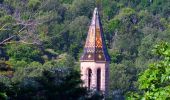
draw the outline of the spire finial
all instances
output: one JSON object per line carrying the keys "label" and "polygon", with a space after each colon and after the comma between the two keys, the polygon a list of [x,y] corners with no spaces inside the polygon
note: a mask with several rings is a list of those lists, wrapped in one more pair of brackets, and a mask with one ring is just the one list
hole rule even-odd
{"label": "spire finial", "polygon": [[97,11],[98,9],[96,6],[94,10]]}
{"label": "spire finial", "polygon": [[98,13],[98,9],[99,8],[95,7],[94,12],[94,14],[97,14]]}

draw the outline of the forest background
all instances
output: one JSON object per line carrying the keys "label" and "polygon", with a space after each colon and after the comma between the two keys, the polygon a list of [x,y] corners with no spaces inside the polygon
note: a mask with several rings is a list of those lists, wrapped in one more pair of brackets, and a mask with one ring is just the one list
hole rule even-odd
{"label": "forest background", "polygon": [[[138,89],[139,81],[137,81],[141,73],[148,69],[149,64],[160,61],[163,58],[153,53],[154,48],[160,49],[165,47],[159,46],[155,47],[156,44],[160,43],[166,47],[168,45],[162,41],[170,42],[170,0],[0,0],[0,73],[0,81],[5,89],[0,91],[1,95],[5,97],[10,96],[13,98],[23,98],[21,97],[15,97],[13,92],[7,88],[14,86],[22,88],[22,85],[34,88],[38,84],[34,80],[38,77],[38,82],[43,81],[43,77],[49,78],[49,73],[53,72],[57,67],[57,72],[61,74],[58,79],[66,76],[65,73],[59,70],[65,71],[69,69],[68,73],[79,71],[80,67],[79,59],[82,52],[90,23],[93,11],[95,7],[98,7],[103,27],[106,42],[111,59],[110,68],[110,92],[111,97],[116,94],[123,95],[127,94],[131,91],[139,91]],[[24,91],[17,90],[19,95],[25,97],[24,92],[31,91],[28,89],[22,90]],[[27,97],[34,95],[34,92]],[[75,72],[72,77],[76,74],[79,74]],[[166,51],[168,47],[164,50]]]}

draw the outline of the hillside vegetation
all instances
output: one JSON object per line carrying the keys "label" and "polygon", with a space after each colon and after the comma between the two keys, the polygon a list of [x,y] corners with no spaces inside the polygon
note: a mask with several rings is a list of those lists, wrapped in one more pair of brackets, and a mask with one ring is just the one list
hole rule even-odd
{"label": "hillside vegetation", "polygon": [[[152,72],[152,67],[157,66],[162,62],[164,63],[169,63],[169,50],[168,43],[170,43],[170,0],[0,0],[0,82],[0,86],[7,88],[0,90],[0,97],[6,98],[10,97],[13,100],[19,100],[26,97],[25,93],[30,93],[27,97],[33,97],[27,99],[40,100],[46,100],[53,96],[60,99],[64,95],[76,99],[81,98],[93,98],[93,96],[87,96],[85,89],[78,86],[82,83],[79,79],[79,59],[82,52],[94,8],[98,7],[103,27],[106,42],[111,59],[110,70],[110,98],[114,98],[115,95],[127,96],[133,98],[139,98],[146,97],[146,100],[159,100],[155,97],[160,97],[159,99],[166,100],[170,94],[160,94],[162,93],[153,94],[152,91],[159,91],[160,88],[155,88],[162,83],[155,85],[154,89],[151,89],[152,92],[148,92],[147,89],[153,86],[155,81],[149,81],[149,86],[143,86],[143,80],[150,78],[145,76]],[[54,83],[56,74],[54,70],[62,75],[67,72],[60,72],[60,70],[68,70],[68,74],[61,76],[56,80],[69,82],[73,89],[72,90],[68,90],[63,86]],[[51,79],[53,83],[47,83],[56,87],[55,93],[53,89],[45,86],[46,82]],[[170,79],[167,79],[164,85],[167,86],[167,92],[169,88]],[[61,91],[59,87],[68,92],[64,94],[60,94],[56,91]],[[149,64],[160,61],[161,62],[149,67]],[[159,52],[153,53],[153,49],[158,51],[163,48],[165,49]],[[37,98],[36,95],[42,95],[45,94],[43,98]],[[62,77],[69,77],[73,80],[66,79],[62,80]],[[165,77],[168,77],[169,67],[163,71],[168,70]],[[69,91],[75,91],[72,93],[78,94],[77,98]],[[45,90],[39,90],[38,86],[43,87]],[[36,91],[41,91],[40,93],[35,95]],[[157,74],[156,74],[151,77],[156,78]],[[23,90],[17,90],[17,88],[23,88]],[[133,91],[139,92],[135,95]],[[144,92],[152,94],[141,94]],[[22,86],[28,86],[28,88],[24,88]],[[158,48],[154,49],[156,44]],[[159,65],[163,67],[168,65]],[[166,98],[161,98],[160,96],[164,96]],[[165,50],[168,54],[164,54]],[[139,76],[142,72],[143,76]],[[29,90],[32,86],[33,90]],[[78,93],[82,91],[82,95]],[[100,98],[100,95],[96,96]],[[47,94],[50,93],[54,93],[54,94]],[[164,62],[164,57],[166,58]]]}

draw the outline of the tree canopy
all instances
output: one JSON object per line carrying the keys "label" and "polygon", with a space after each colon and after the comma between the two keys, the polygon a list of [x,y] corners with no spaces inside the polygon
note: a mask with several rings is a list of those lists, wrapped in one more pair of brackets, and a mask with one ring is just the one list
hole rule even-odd
{"label": "tree canopy", "polygon": [[[54,67],[62,67],[62,69],[69,67],[76,71],[80,70],[79,61],[80,56],[83,50],[90,22],[94,8],[98,7],[103,27],[105,41],[111,58],[110,71],[110,96],[107,98],[114,98],[118,95],[123,96],[130,91],[140,90],[136,84],[141,82],[136,80],[142,79],[142,75],[138,76],[140,73],[147,74],[154,70],[156,75],[156,72],[161,75],[162,71],[158,71],[159,67],[163,67],[165,63],[161,63],[161,61],[165,61],[164,57],[160,57],[152,53],[154,46],[162,41],[170,42],[170,9],[169,0],[11,0],[0,0],[0,77],[8,77],[8,79],[0,78],[5,82],[0,86],[5,87],[4,83],[9,83],[9,78],[13,80],[24,80],[25,83],[19,83],[11,86],[18,86],[18,84],[25,84],[28,82],[38,84],[43,87],[41,83],[42,81],[49,80],[39,72],[43,72],[41,68],[46,69]],[[7,92],[1,91],[0,89],[0,96],[4,98],[4,99],[8,97]],[[152,63],[156,62],[160,61],[160,63],[153,64],[152,67],[147,67]],[[37,80],[37,78],[44,78],[41,82]],[[143,90],[148,93],[145,89],[146,87],[141,86]],[[154,75],[149,77],[154,79]],[[23,79],[25,77],[32,77],[28,78]],[[31,85],[30,87],[35,87]]]}

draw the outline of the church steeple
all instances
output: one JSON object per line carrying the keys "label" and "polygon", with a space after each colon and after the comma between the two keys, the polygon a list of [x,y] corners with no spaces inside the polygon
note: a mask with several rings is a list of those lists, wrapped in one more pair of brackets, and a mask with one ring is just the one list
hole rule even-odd
{"label": "church steeple", "polygon": [[110,60],[106,47],[104,39],[103,31],[102,26],[100,19],[100,18],[97,8],[94,9],[96,10],[94,10],[92,19],[91,24],[89,28],[87,37],[86,42],[84,47],[84,51],[80,59],[82,61],[88,61],[103,62],[110,61]]}
{"label": "church steeple", "polygon": [[87,37],[86,42],[84,47],[84,51],[80,59],[81,75],[82,75],[81,78],[82,79],[84,83],[83,86],[87,87],[89,89],[95,89],[98,91],[99,91],[103,92],[105,96],[108,94],[109,78],[109,64],[110,60],[106,47],[104,39],[103,31],[99,15],[97,8],[95,8],[92,19],[91,24],[89,28]]}

